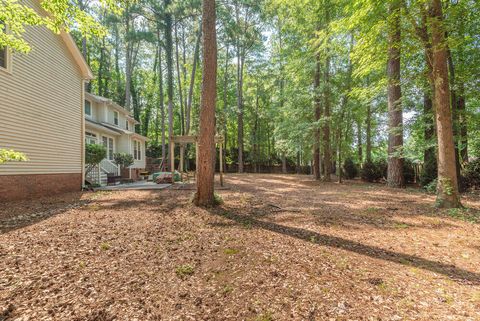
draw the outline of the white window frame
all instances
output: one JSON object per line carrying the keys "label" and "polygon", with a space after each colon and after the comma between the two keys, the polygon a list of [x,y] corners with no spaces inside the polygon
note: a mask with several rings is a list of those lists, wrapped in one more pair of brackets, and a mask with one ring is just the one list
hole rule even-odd
{"label": "white window frame", "polygon": [[[107,159],[111,161],[114,159],[115,149],[115,140],[113,137],[106,135],[102,135],[101,138],[101,143],[106,149],[107,153],[106,158]],[[104,139],[106,139],[106,145],[105,147],[105,142]],[[111,150],[111,154],[110,152]]]}
{"label": "white window frame", "polygon": [[141,154],[142,156],[141,150],[142,152],[141,143],[141,142],[137,140],[135,140],[133,141],[134,145],[134,151],[133,149],[134,155],[134,159],[138,161],[141,161],[142,159]]}
{"label": "white window frame", "polygon": [[85,143],[88,144],[98,144],[98,139],[96,134],[89,132],[85,132]]}
{"label": "white window frame", "polygon": [[[10,74],[12,73],[12,53],[9,47],[5,47],[4,50],[5,57],[5,61],[6,67],[0,66],[0,71]],[[8,32],[8,29],[5,25],[5,32]]]}
{"label": "white window frame", "polygon": [[128,119],[126,119],[125,122],[125,129],[128,130],[130,129],[128,128],[130,128]]}
{"label": "white window frame", "polygon": [[113,111],[113,121],[114,125],[119,126],[119,112],[117,111]]}
{"label": "white window frame", "polygon": [[[92,106],[92,102],[86,99],[85,98],[84,106],[84,110],[85,116],[89,117],[87,118],[92,118],[93,111],[92,108],[93,110]],[[87,101],[90,105],[90,114],[87,114],[85,108],[86,110]]]}

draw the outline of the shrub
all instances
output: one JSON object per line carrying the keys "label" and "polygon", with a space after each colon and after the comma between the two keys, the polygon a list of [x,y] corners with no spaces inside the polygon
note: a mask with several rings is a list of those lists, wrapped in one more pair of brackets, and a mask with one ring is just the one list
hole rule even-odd
{"label": "shrub", "polygon": [[27,161],[27,157],[22,153],[11,150],[4,149],[0,149],[0,164],[13,161]]}
{"label": "shrub", "polygon": [[344,170],[344,174],[346,179],[351,179],[355,178],[358,174],[358,168],[351,158],[347,158],[345,161],[343,166]]}
{"label": "shrub", "polygon": [[437,182],[438,182],[436,178],[435,179],[431,181],[431,182],[424,186],[424,190],[425,189],[427,193],[436,194],[437,190]]}
{"label": "shrub", "polygon": [[434,181],[437,177],[438,176],[437,171],[437,164],[436,159],[434,156],[432,159],[428,160],[425,161],[422,171],[420,174],[420,178],[419,178],[421,186],[425,187]]}
{"label": "shrub", "polygon": [[104,158],[106,158],[107,153],[106,149],[103,145],[95,144],[86,144],[85,147],[85,162],[86,164],[91,166],[99,164]]}
{"label": "shrub", "polygon": [[470,188],[479,189],[480,187],[480,159],[477,159],[468,163],[467,163],[463,171],[463,175],[466,186]]}
{"label": "shrub", "polygon": [[415,171],[413,162],[409,159],[404,159],[403,170],[403,172],[405,183],[414,183],[415,179]]}
{"label": "shrub", "polygon": [[114,163],[123,168],[126,168],[134,164],[134,160],[133,155],[126,153],[115,153],[114,156]]}
{"label": "shrub", "polygon": [[369,161],[365,162],[361,171],[361,176],[362,180],[369,182],[373,182],[381,180],[381,179],[386,177],[387,173],[387,166],[388,166],[385,160],[378,160],[376,161]]}

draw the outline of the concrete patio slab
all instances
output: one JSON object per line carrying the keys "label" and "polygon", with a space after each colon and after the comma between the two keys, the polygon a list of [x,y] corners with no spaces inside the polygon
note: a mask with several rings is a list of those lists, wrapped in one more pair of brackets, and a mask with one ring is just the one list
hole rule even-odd
{"label": "concrete patio slab", "polygon": [[122,184],[109,186],[105,186],[99,187],[94,189],[94,191],[113,191],[136,190],[159,190],[167,188],[173,184],[158,184],[153,182],[149,182],[139,181],[140,182],[136,182],[128,184]]}

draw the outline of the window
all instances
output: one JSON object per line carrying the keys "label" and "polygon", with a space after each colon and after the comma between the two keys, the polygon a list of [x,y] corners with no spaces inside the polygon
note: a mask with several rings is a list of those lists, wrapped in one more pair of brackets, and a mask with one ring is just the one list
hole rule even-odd
{"label": "window", "polygon": [[85,108],[84,106],[85,114],[86,116],[90,116],[90,117],[92,116],[92,112],[91,105],[90,101],[86,100],[85,101]]}
{"label": "window", "polygon": [[85,143],[88,144],[97,144],[97,136],[95,134],[88,132],[86,132],[85,135]]}
{"label": "window", "polygon": [[114,124],[118,126],[119,124],[119,113],[116,111],[114,111]]}
{"label": "window", "polygon": [[141,160],[141,145],[140,141],[134,140],[134,159],[137,160]]}
{"label": "window", "polygon": [[[9,53],[7,47],[0,47],[0,69],[5,69],[8,71],[10,66],[9,65]],[[6,25],[2,22],[4,21],[0,21],[0,28],[5,34],[7,31]]]}
{"label": "window", "polygon": [[125,129],[128,130],[129,130],[129,123],[127,119],[125,122]]}
{"label": "window", "polygon": [[102,143],[105,148],[107,151],[107,157],[109,160],[113,160],[114,158],[114,142],[113,138],[102,136]]}
{"label": "window", "polygon": [[7,68],[7,51],[5,47],[1,47],[3,48],[0,48],[0,68],[8,69]]}
{"label": "window", "polygon": [[113,160],[114,156],[113,158],[114,150],[114,146],[113,139],[111,138],[109,138],[109,142],[108,155],[109,160]]}

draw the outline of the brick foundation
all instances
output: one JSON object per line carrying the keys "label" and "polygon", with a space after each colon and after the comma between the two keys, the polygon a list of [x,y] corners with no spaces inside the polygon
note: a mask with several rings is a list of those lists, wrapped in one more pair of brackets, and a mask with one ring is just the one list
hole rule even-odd
{"label": "brick foundation", "polygon": [[5,201],[33,198],[76,191],[80,191],[82,186],[82,175],[79,173],[70,173],[66,174],[43,174],[21,175],[0,175],[0,202]]}

